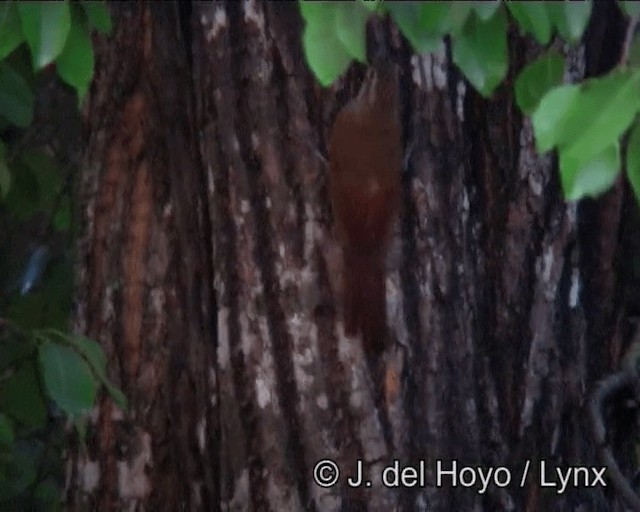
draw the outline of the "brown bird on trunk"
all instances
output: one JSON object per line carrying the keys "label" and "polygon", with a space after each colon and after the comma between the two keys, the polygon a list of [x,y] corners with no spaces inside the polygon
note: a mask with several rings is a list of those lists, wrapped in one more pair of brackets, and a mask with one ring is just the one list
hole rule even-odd
{"label": "brown bird on trunk", "polygon": [[402,162],[402,148],[398,90],[393,64],[388,61],[369,69],[358,95],[339,112],[332,128],[329,145],[330,192],[337,233],[343,252],[343,317],[345,330],[348,335],[361,334],[366,353],[380,353],[385,347],[387,340],[386,311],[385,257],[391,236],[392,224],[400,201],[400,173]]}

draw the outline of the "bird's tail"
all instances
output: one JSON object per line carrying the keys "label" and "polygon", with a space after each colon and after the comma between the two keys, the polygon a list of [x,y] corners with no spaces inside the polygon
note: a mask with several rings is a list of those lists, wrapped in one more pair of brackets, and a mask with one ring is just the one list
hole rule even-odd
{"label": "bird's tail", "polygon": [[345,253],[344,280],[343,279],[344,291],[343,297],[344,305],[344,322],[346,334],[353,336],[358,333],[362,334],[363,348],[367,354],[380,353],[385,349],[387,335],[386,314],[386,297],[384,263],[379,255]]}

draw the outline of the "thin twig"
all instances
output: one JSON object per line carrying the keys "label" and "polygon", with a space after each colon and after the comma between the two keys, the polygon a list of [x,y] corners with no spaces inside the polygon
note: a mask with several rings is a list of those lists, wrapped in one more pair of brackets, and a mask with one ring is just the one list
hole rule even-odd
{"label": "thin twig", "polygon": [[640,498],[633,489],[629,482],[620,469],[610,447],[607,442],[606,437],[607,430],[604,420],[604,405],[614,396],[623,389],[636,386],[638,382],[638,373],[630,368],[610,375],[605,378],[598,383],[592,395],[588,405],[588,414],[591,426],[593,439],[599,461],[607,467],[607,474],[619,494],[627,506],[632,510],[640,512]]}

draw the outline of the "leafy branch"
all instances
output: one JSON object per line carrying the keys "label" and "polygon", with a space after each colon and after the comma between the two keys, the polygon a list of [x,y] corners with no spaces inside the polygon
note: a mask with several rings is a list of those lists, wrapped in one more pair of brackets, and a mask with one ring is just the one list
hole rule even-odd
{"label": "leafy branch", "polygon": [[626,140],[626,171],[636,196],[640,201],[640,123],[637,119],[640,102],[640,46],[635,29],[640,11],[638,2],[622,1],[617,3],[630,20],[619,66],[605,76],[587,79],[578,84],[562,84],[565,73],[565,59],[553,48],[556,38],[571,44],[579,43],[588,24],[592,9],[592,2],[481,2],[394,2],[370,1],[318,3],[301,0],[300,7],[305,23],[303,46],[310,67],[322,85],[329,86],[354,60],[364,63],[366,24],[372,15],[389,15],[417,53],[427,53],[442,50],[445,38],[450,39],[452,60],[473,87],[485,97],[490,97],[503,82],[508,70],[507,31],[510,25],[516,25],[522,35],[533,37],[544,49],[540,57],[520,71],[515,82],[516,101],[523,112],[531,117],[538,150],[542,153],[555,149],[558,153],[562,187],[567,200],[574,200],[597,195],[607,190],[619,176],[622,165],[621,141]]}
{"label": "leafy branch", "polygon": [[[88,412],[94,407],[100,388],[104,387],[118,406],[126,408],[126,397],[107,379],[105,354],[96,342],[81,335],[64,333],[71,309],[71,261],[63,247],[71,230],[72,208],[71,187],[74,165],[56,149],[54,131],[42,133],[48,119],[35,113],[37,99],[43,98],[42,85],[57,77],[68,86],[80,105],[89,89],[94,73],[94,56],[91,36],[94,31],[107,36],[113,27],[105,1],[0,2],[0,190],[1,252],[6,252],[0,271],[1,286],[0,315],[0,510],[60,510],[60,487],[62,480],[62,451],[66,437],[64,422],[71,419],[78,432],[78,442],[85,443]],[[78,117],[71,98],[71,111],[64,112],[67,122]],[[19,279],[13,274],[22,259],[27,264]],[[69,136],[66,131],[60,140],[67,144]],[[62,86],[54,90],[68,95]],[[3,228],[5,224],[13,229],[13,234]],[[23,258],[28,249],[32,256]]]}

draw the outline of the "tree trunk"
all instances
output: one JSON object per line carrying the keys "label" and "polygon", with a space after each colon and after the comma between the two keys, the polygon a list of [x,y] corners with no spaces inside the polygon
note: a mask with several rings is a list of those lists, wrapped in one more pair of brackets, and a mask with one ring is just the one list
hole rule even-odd
{"label": "tree trunk", "polygon": [[[622,182],[599,200],[570,205],[562,199],[554,158],[536,154],[531,125],[518,111],[510,84],[485,101],[465,83],[446,52],[415,57],[400,40],[402,116],[409,163],[402,176],[403,198],[387,272],[387,317],[393,343],[379,362],[364,356],[359,339],[344,337],[340,291],[343,271],[328,199],[327,168],[315,148],[325,153],[328,130],[338,109],[353,92],[363,69],[355,69],[329,90],[321,90],[306,67],[301,48],[302,23],[295,3],[113,4],[114,36],[96,41],[96,79],[86,107],[87,148],[82,183],[82,233],[79,253],[76,328],[101,342],[110,358],[110,376],[121,385],[131,403],[122,412],[105,396],[92,416],[87,450],[71,450],[67,498],[71,510],[431,510],[614,510],[617,498],[604,487],[569,486],[564,493],[541,484],[543,461],[550,481],[556,467],[598,465],[584,407],[595,382],[617,365],[626,333],[623,322],[629,306],[623,299],[632,285],[618,280],[631,246],[620,234],[623,209],[630,197]],[[596,7],[587,46],[569,56],[571,77],[601,73],[616,62],[617,53],[599,54],[603,41],[620,41],[620,22],[609,5]],[[511,66],[507,84],[540,50],[514,32],[510,36]],[[413,485],[382,486],[380,476],[393,477],[393,462],[422,471]],[[312,477],[326,458],[334,461],[341,472],[336,486],[322,487]],[[467,466],[494,472],[487,490],[477,477],[474,486]],[[372,485],[349,486],[347,476],[356,477],[359,464]]]}

